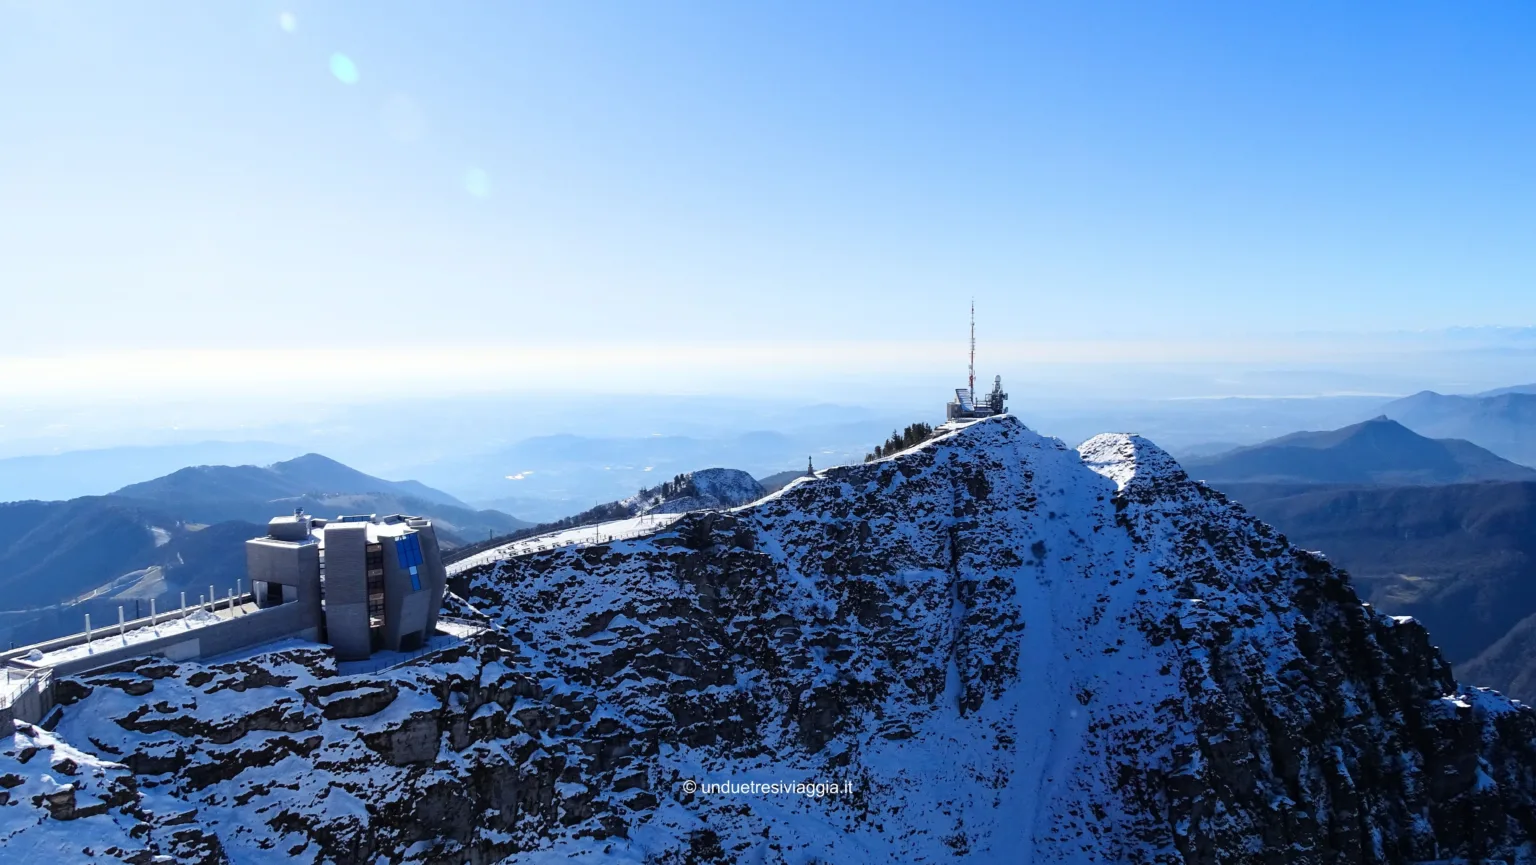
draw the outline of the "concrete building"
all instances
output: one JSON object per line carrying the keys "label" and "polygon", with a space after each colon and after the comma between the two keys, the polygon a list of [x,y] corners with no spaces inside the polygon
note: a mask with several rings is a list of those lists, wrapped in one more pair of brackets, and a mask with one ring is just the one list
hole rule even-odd
{"label": "concrete building", "polygon": [[299,603],[307,612],[302,621],[314,623],[319,641],[333,645],[340,660],[364,659],[376,650],[412,651],[423,646],[435,629],[447,577],[431,520],[408,516],[343,516],[330,521],[297,514],[271,520],[266,536],[246,541],[248,572],[257,606],[264,609]]}
{"label": "concrete building", "polygon": [[151,600],[149,616],[126,621],[121,606],[117,622],[92,627],[88,614],[81,633],[0,652],[0,735],[13,719],[38,723],[53,704],[53,679],[77,674],[139,656],[159,656],[176,661],[214,658],[289,639],[331,644],[339,661],[361,660],[378,651],[411,652],[425,647],[437,628],[447,577],[431,520],[406,515],[340,517],[328,521],[297,513],[271,520],[266,535],[246,541],[248,589],[231,589],[223,599],[210,591],[189,605],[184,592],[178,609],[158,611]]}

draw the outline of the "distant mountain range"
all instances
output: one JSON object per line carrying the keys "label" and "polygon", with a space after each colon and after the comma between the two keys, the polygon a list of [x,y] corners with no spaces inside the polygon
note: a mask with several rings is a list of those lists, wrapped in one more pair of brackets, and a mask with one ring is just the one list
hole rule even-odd
{"label": "distant mountain range", "polygon": [[[201,466],[182,469],[153,480],[127,486],[109,495],[81,497],[64,501],[29,501],[0,504],[0,592],[5,610],[32,610],[24,615],[0,616],[0,637],[47,625],[55,613],[36,609],[69,603],[68,630],[79,629],[78,615],[90,610],[115,616],[115,604],[126,598],[143,601],[182,590],[205,591],[210,584],[221,594],[244,574],[244,539],[258,535],[267,520],[299,508],[325,517],[345,513],[414,513],[432,517],[445,546],[455,546],[531,525],[499,511],[472,509],[450,495],[414,481],[391,481],[371,476],[315,453],[267,466]],[[78,599],[94,591],[96,600],[82,603]]]}
{"label": "distant mountain range", "polygon": [[[1318,550],[1352,573],[1360,593],[1384,613],[1415,616],[1424,622],[1463,679],[1497,687],[1523,699],[1536,699],[1536,472],[1465,440],[1429,438],[1390,418],[1380,417],[1336,430],[1296,433],[1212,456],[1182,460],[1191,476],[1206,481],[1306,548]],[[1434,393],[1398,402],[1458,400],[1460,405],[1498,403],[1523,396],[1510,392],[1489,396],[1446,398]]]}
{"label": "distant mountain range", "polygon": [[129,446],[73,451],[57,454],[0,458],[0,501],[59,500],[107,494],[127,484],[172,472],[184,466],[266,464],[294,457],[303,452],[302,448],[269,442],[207,442],[150,446]]}
{"label": "distant mountain range", "polygon": [[428,514],[438,525],[439,536],[452,545],[525,527],[531,524],[496,510],[475,510],[447,493],[414,481],[390,481],[370,476],[318,454],[310,454],[268,466],[199,466],[182,469],[160,478],[122,488],[113,496],[159,506],[192,522],[207,523],[237,520],[263,523],[271,517],[300,508],[321,516],[342,512],[390,513],[397,512]]}
{"label": "distant mountain range", "polygon": [[1499,688],[1524,700],[1536,700],[1536,482],[1515,482],[1359,488],[1309,485],[1215,484],[1219,489],[1305,548],[1321,551],[1351,573],[1362,596],[1384,613],[1415,616],[1424,622],[1461,679]]}
{"label": "distant mountain range", "polygon": [[1226,483],[1379,484],[1442,484],[1484,481],[1536,480],[1536,469],[1510,462],[1470,442],[1456,439],[1430,439],[1384,416],[1336,430],[1320,432],[1298,432],[1255,445],[1208,456],[1184,459],[1183,465],[1192,476],[1216,484]]}
{"label": "distant mountain range", "polygon": [[806,475],[805,470],[787,470],[756,479],[767,495],[779,490],[795,479]]}
{"label": "distant mountain range", "polygon": [[1513,393],[1518,394],[1536,394],[1536,383],[1519,385],[1494,389],[1474,395],[1480,397],[1490,397]]}
{"label": "distant mountain range", "polygon": [[608,501],[622,499],[672,476],[704,466],[731,466],[758,476],[805,464],[808,454],[820,465],[834,465],[861,460],[871,441],[877,441],[890,426],[887,420],[800,428],[792,432],[754,431],[715,436],[656,435],[596,437],[561,434],[529,438],[486,453],[471,453],[413,466],[410,475],[455,492],[464,499],[482,507],[493,507],[539,522],[549,522]]}
{"label": "distant mountain range", "polygon": [[196,530],[161,508],[109,495],[58,502],[32,501],[0,504],[0,589],[7,608],[21,608],[51,604],[77,596],[129,571],[175,562],[181,542]]}
{"label": "distant mountain range", "polygon": [[1426,436],[1465,439],[1505,458],[1529,466],[1536,466],[1536,385],[1521,385],[1469,396],[1440,394],[1428,390],[1390,403],[1381,410],[1385,415]]}
{"label": "distant mountain range", "polygon": [[162,477],[122,487],[114,495],[141,499],[187,501],[238,499],[268,500],[312,493],[343,492],[351,493],[362,492],[388,493],[463,508],[468,506],[452,496],[415,481],[390,481],[368,475],[322,455],[312,453],[266,466],[244,465],[200,465],[180,469]]}

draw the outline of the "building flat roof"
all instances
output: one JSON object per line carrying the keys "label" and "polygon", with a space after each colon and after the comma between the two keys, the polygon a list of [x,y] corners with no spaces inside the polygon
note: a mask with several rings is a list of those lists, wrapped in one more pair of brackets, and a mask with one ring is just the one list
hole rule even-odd
{"label": "building flat roof", "polygon": [[[402,537],[408,534],[417,532],[420,527],[410,525],[404,522],[385,523],[372,522],[368,523],[334,523],[329,525],[336,527],[361,525],[365,527],[366,540],[370,543],[374,543],[386,538],[392,539]],[[324,536],[327,526],[316,526],[311,529],[311,537],[321,543],[323,548]]]}

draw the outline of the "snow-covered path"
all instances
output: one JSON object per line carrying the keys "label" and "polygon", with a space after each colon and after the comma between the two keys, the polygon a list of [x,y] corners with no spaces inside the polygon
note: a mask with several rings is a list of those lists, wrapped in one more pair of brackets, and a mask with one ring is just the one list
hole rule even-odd
{"label": "snow-covered path", "polygon": [[683,514],[647,514],[627,519],[578,527],[521,539],[480,553],[449,565],[446,572],[451,576],[472,568],[515,556],[537,551],[579,544],[593,544],[638,538],[660,531],[679,519]]}

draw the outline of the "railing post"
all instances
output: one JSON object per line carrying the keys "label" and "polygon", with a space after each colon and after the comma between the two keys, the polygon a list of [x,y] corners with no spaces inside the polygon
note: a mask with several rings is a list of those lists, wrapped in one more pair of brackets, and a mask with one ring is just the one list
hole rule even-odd
{"label": "railing post", "polygon": [[228,597],[228,609],[233,617],[235,607],[234,603],[235,595],[234,589],[227,589]]}
{"label": "railing post", "polygon": [[206,597],[200,593],[198,604],[199,610],[202,611],[206,603]]}
{"label": "railing post", "polygon": [[213,585],[210,585],[208,594],[209,604],[209,612],[212,613],[216,611],[216,596]]}
{"label": "railing post", "polygon": [[119,637],[123,638],[125,631],[124,608],[123,604],[118,606],[119,620]]}
{"label": "railing post", "polygon": [[178,611],[182,613],[182,617],[185,618],[186,598],[186,592],[182,591],[180,594],[180,606]]}
{"label": "railing post", "polygon": [[91,641],[91,627],[90,614],[86,613],[85,616],[85,630],[86,642],[88,645]]}
{"label": "railing post", "polygon": [[153,598],[150,599],[151,615],[151,623],[152,627],[157,626],[156,600]]}

